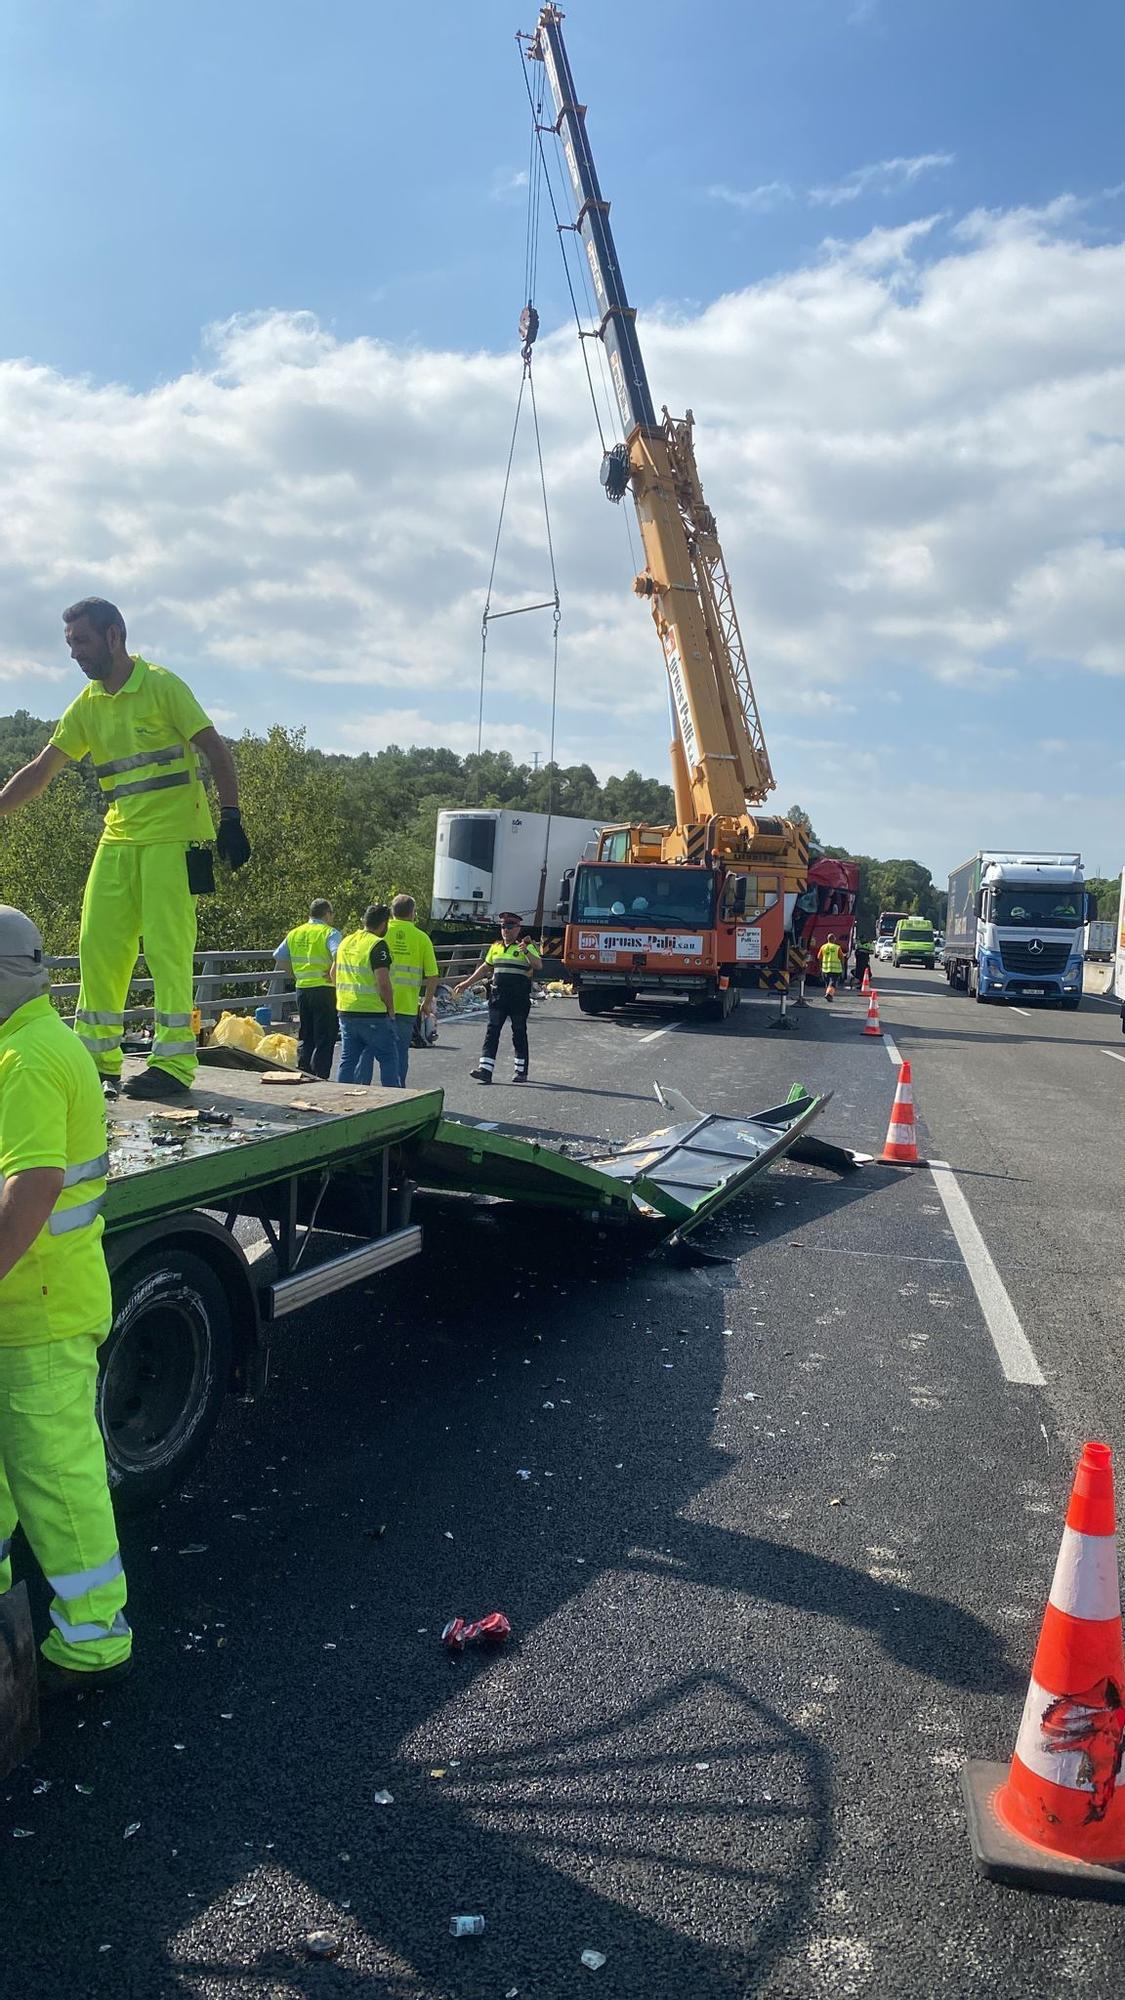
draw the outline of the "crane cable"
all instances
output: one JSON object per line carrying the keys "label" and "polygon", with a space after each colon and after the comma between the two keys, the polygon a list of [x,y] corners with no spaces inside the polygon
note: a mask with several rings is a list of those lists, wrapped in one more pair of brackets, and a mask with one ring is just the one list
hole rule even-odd
{"label": "crane cable", "polygon": [[[502,619],[546,609],[553,612],[552,670],[548,764],[547,841],[554,804],[559,641],[561,609],[532,361],[533,346],[539,330],[539,317],[533,301],[538,265],[539,216],[545,171],[538,125],[542,112],[542,95],[537,107],[528,85],[532,121],[524,263],[524,292],[526,303],[520,318],[522,371],[505,473],[481,627],[481,663],[478,708],[477,755],[482,753],[483,717],[489,625]],[[551,597],[494,613],[491,604],[525,392],[531,411],[551,579]],[[545,848],[543,868],[545,880],[547,857]]]}

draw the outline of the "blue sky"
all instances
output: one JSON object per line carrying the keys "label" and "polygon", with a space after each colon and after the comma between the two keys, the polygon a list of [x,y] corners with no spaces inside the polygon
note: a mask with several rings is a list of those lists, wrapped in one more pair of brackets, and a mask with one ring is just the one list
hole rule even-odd
{"label": "blue sky", "polygon": [[[702,472],[724,534],[784,804],[801,797],[828,838],[944,865],[985,839],[1076,840],[1110,869],[1121,779],[1125,499],[1120,341],[1125,164],[1120,111],[1125,9],[1101,0],[1061,9],[1051,0],[717,0],[707,10],[663,0],[635,9],[574,0],[565,31],[659,403],[696,408]],[[528,125],[513,32],[534,22],[517,4],[333,4],[9,0],[1,16],[0,347],[12,444],[0,453],[0,478],[22,527],[0,571],[9,641],[0,704],[53,712],[67,693],[53,606],[75,583],[128,596],[136,641],[187,674],[232,730],[282,720],[337,748],[377,747],[390,731],[466,743],[475,710],[476,630],[516,383]],[[558,747],[604,768],[665,766],[660,654],[629,600],[629,550],[607,523],[555,246],[543,232],[541,380],[573,671],[565,659]],[[521,755],[546,741],[538,640],[499,659],[489,733]],[[540,573],[530,512],[511,551],[511,592]],[[995,584],[974,573],[973,478]],[[823,592],[828,564],[862,520],[864,536]],[[897,764],[923,788],[882,790]],[[885,346],[887,395],[867,364]],[[806,341],[816,376],[793,370]]]}

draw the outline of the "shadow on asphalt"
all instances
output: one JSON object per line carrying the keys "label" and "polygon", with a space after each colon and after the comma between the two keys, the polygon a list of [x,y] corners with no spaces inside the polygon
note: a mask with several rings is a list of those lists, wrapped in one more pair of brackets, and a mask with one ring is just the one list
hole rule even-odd
{"label": "shadow on asphalt", "polygon": [[[542,2000],[573,1994],[585,1946],[607,1953],[617,1993],[743,2000],[803,1937],[834,1843],[833,1770],[818,1742],[758,1698],[752,1649],[745,1675],[708,1669],[697,1585],[722,1589],[720,1644],[740,1602],[781,1605],[871,1633],[891,1658],[948,1687],[1011,1691],[1014,1680],[988,1627],[956,1606],[809,1551],[683,1518],[731,1464],[711,1439],[727,1359],[718,1329],[693,1330],[679,1370],[654,1376],[654,1346],[701,1306],[698,1286],[627,1246],[542,1214],[448,1203],[428,1219],[430,1256],[386,1274],[364,1293],[296,1316],[276,1342],[275,1379],[259,1406],[232,1412],[190,1489],[145,1521],[122,1524],[138,1663],[130,1684],[56,1721],[35,1761],[5,1787],[37,1839],[13,1889],[35,1960],[5,2000],[53,1992],[213,1996],[274,1990],[319,1996],[373,1992],[487,2000],[513,1986]],[[518,1636],[510,1654],[451,1662],[437,1641],[446,1617],[506,1609]],[[322,1924],[343,1935],[342,1960],[310,1965],[302,1940]],[[458,1944],[447,1936],[451,1911],[487,1911],[486,1935]],[[654,1646],[651,1621],[670,1620],[675,1643]],[[852,1182],[825,1186],[822,1199],[859,1199]],[[31,1797],[32,1775],[53,1780],[48,1795]],[[371,1794],[386,1785],[396,1804],[381,1811]],[[140,1825],[123,1865],[122,1829]]]}

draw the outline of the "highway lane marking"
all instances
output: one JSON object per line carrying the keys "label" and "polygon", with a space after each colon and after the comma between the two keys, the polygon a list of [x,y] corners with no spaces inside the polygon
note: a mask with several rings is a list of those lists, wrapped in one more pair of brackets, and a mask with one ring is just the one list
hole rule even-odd
{"label": "highway lane marking", "polygon": [[1009,1004],[1009,1011],[1019,1014],[1026,1018],[1031,1018],[1030,1010],[1023,1009],[1013,1004]]}
{"label": "highway lane marking", "polygon": [[641,1044],[649,1043],[671,1032],[676,1031],[680,1024],[676,1021],[657,1030],[644,1035],[638,1039]]}
{"label": "highway lane marking", "polygon": [[884,1031],[883,1038],[887,1052],[893,1064],[901,1068],[903,1061],[901,1054],[890,1034]]}
{"label": "highway lane marking", "polygon": [[1125,1054],[1115,1051],[1103,1048],[1100,1052],[1118,1061],[1125,1062]]}
{"label": "highway lane marking", "polygon": [[1005,1378],[1010,1382],[1045,1387],[1045,1378],[963,1192],[948,1162],[932,1160],[929,1164],[935,1187],[967,1268]]}

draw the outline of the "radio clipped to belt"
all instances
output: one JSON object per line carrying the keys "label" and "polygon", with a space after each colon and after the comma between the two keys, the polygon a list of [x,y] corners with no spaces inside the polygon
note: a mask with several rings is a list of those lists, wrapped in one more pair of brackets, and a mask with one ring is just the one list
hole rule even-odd
{"label": "radio clipped to belt", "polygon": [[216,885],[213,853],[211,847],[193,843],[186,849],[186,863],[189,891],[195,896],[215,893]]}

